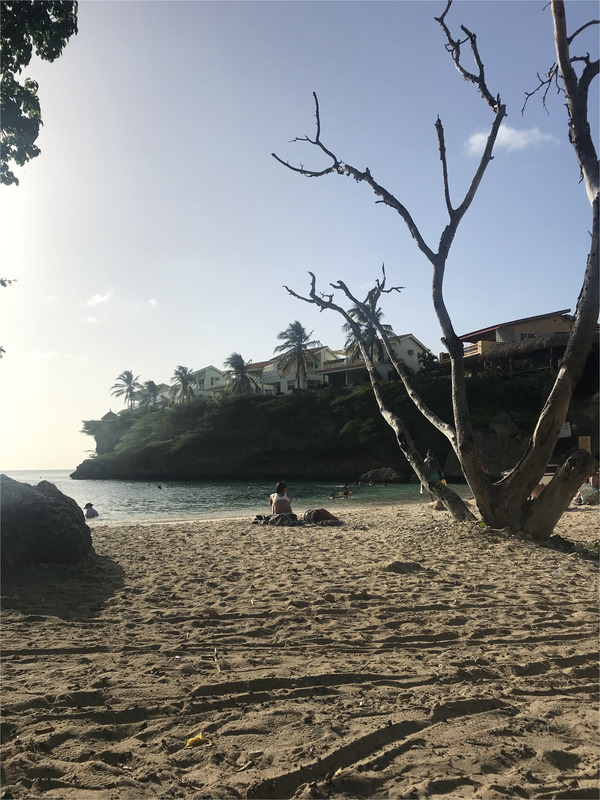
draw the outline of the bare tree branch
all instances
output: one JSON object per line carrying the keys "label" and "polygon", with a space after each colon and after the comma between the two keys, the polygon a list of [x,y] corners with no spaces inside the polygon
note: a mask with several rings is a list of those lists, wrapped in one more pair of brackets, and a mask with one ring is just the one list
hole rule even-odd
{"label": "bare tree branch", "polygon": [[307,136],[294,138],[291,142],[306,142],[318,148],[333,161],[331,166],[322,170],[315,171],[311,170],[306,170],[303,166],[295,167],[282,159],[274,153],[270,153],[277,161],[291,170],[299,173],[308,177],[320,177],[327,174],[336,173],[344,174],[344,166],[334,153],[324,146],[321,140],[321,125],[319,104],[316,92],[312,92],[315,104],[316,134],[314,140]]}
{"label": "bare tree branch", "polygon": [[[538,86],[529,92],[525,92],[525,100],[520,112],[523,115],[529,99],[542,91],[542,105],[549,114],[546,102],[551,86],[555,86],[557,94],[566,94],[565,90],[561,83],[561,71],[557,62],[554,62],[543,78],[537,73]],[[583,56],[569,56],[570,65],[580,62],[586,64],[578,82],[579,90],[586,95],[592,81],[599,73],[600,61],[591,61],[589,53]],[[562,50],[564,58],[565,47],[568,50],[578,35],[591,26],[600,25],[600,20],[589,20],[568,37],[566,33],[566,22],[561,22],[563,38]]]}
{"label": "bare tree branch", "polygon": [[543,89],[542,96],[542,104],[547,113],[549,113],[546,103],[547,96],[553,84],[555,85],[557,94],[564,91],[560,85],[557,65],[554,63],[543,78],[538,73],[537,76],[539,82],[537,87],[530,92],[525,91],[525,100],[521,109],[521,114],[524,114],[527,104],[530,98],[537,94]]}
{"label": "bare tree branch", "polygon": [[568,37],[567,42],[569,46],[570,46],[577,36],[581,33],[587,28],[594,25],[600,25],[600,20],[590,20],[585,23],[572,34]]}
{"label": "bare tree branch", "polygon": [[[501,103],[499,95],[495,99],[487,87],[484,66],[479,53],[476,35],[462,24],[461,29],[467,37],[463,40],[453,38],[445,21],[446,16],[452,4],[452,0],[449,0],[443,14],[435,19],[444,30],[447,40],[446,48],[451,55],[457,69],[464,79],[476,85],[481,95],[493,111],[497,111]],[[478,69],[477,74],[468,71],[464,66],[461,60],[461,45],[469,42],[472,54]]]}
{"label": "bare tree branch", "polygon": [[376,285],[369,293],[366,301],[360,302],[352,293],[344,282],[340,280],[335,284],[331,284],[333,288],[340,288],[349,300],[360,310],[377,331],[382,340],[389,359],[402,382],[410,398],[424,417],[446,437],[458,457],[455,429],[444,421],[427,406],[414,388],[412,381],[403,364],[398,358],[391,344],[389,337],[375,313],[381,294],[397,290],[398,292],[402,287],[394,287],[389,290],[385,290],[385,271],[383,271],[383,281],[377,280]]}
{"label": "bare tree branch", "polygon": [[452,218],[454,211],[451,202],[449,186],[448,169],[447,165],[445,141],[444,131],[442,123],[438,116],[435,125],[438,137],[438,141],[440,156],[442,165],[444,192],[448,214]]}
{"label": "bare tree branch", "polygon": [[[381,416],[394,431],[400,449],[422,483],[452,511],[456,519],[475,520],[473,515],[454,491],[435,480],[417,450],[403,421],[388,408],[382,393],[380,379],[362,334],[360,326],[355,318],[333,300],[334,295],[317,292],[315,275],[310,271],[311,285],[309,297],[302,296],[287,286],[283,286],[291,296],[318,306],[321,311],[326,309],[335,311],[341,315],[349,326],[359,346]],[[405,386],[406,390],[428,420],[445,432],[453,432],[451,428],[430,411],[412,387],[408,376],[403,366],[396,356],[387,337],[375,315],[377,301],[382,293],[398,291],[403,287],[385,288],[385,272],[383,268],[383,281],[377,280],[375,286],[369,292],[365,301],[361,302],[353,295],[344,282],[340,280],[335,284],[330,284],[333,289],[343,291],[346,296],[378,330],[385,338],[384,344],[389,355],[393,355],[393,363]]]}
{"label": "bare tree branch", "polygon": [[[337,157],[321,140],[321,123],[318,99],[314,92],[316,127],[315,138],[301,137],[295,141],[305,141],[321,150],[331,159],[331,166],[324,170],[307,170],[303,167],[292,167],[277,156],[273,154],[278,161],[294,171],[309,177],[318,177],[325,174],[337,173],[352,176],[358,182],[366,182],[384,204],[390,206],[400,215],[417,245],[433,267],[432,288],[433,305],[442,329],[443,339],[450,355],[453,381],[453,404],[457,437],[456,447],[460,453],[464,473],[474,492],[487,495],[489,483],[481,468],[481,460],[476,451],[468,406],[463,358],[463,345],[454,330],[443,296],[443,284],[447,259],[459,225],[470,206],[492,157],[493,150],[506,110],[498,95],[494,98],[486,83],[484,66],[478,51],[476,36],[463,26],[467,38],[462,41],[453,38],[445,21],[446,14],[453,3],[449,0],[443,15],[437,19],[446,34],[447,47],[460,73],[468,80],[475,84],[488,105],[494,112],[494,118],[486,142],[485,148],[469,186],[460,204],[455,209],[451,203],[448,168],[442,124],[439,118],[436,124],[443,174],[445,198],[449,219],[441,234],[436,252],[427,244],[410,212],[395,196],[374,179],[369,169],[360,170]],[[469,72],[461,64],[461,45],[468,42],[478,70],[477,74]]]}
{"label": "bare tree branch", "polygon": [[564,4],[564,0],[552,0],[552,5],[558,66],[560,70],[565,89],[569,119],[570,140],[574,147],[584,179],[589,199],[592,204],[598,193],[599,184],[598,175],[599,170],[598,159],[591,135],[588,120],[588,95],[587,88],[592,77],[598,74],[598,67],[589,71],[583,85],[580,85],[571,59]]}

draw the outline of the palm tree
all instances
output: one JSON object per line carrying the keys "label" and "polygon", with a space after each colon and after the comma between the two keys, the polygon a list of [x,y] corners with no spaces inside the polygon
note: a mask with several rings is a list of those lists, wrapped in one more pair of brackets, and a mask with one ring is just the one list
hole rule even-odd
{"label": "palm tree", "polygon": [[172,380],[173,384],[171,388],[170,393],[174,400],[183,403],[189,402],[194,397],[193,388],[194,381],[193,374],[193,370],[183,366],[178,366],[175,371]]}
{"label": "palm tree", "polygon": [[[383,344],[372,321],[367,318],[362,310],[358,306],[354,306],[348,312],[349,316],[359,324],[361,331],[361,337],[367,348],[367,350],[372,361],[379,362],[383,361],[384,355]],[[344,347],[353,364],[357,362],[361,359],[361,354],[358,342],[349,323],[345,323],[342,328],[343,332],[347,335],[346,341]],[[375,319],[380,323],[383,316],[381,309],[376,309],[374,312]],[[382,325],[383,329],[388,336],[394,336],[393,329],[388,325]]]}
{"label": "palm tree", "polygon": [[234,352],[225,360],[224,365],[227,369],[225,375],[228,380],[228,390],[231,394],[240,395],[259,391],[259,385],[256,379],[247,373],[247,365],[241,354]]}
{"label": "palm tree", "polygon": [[321,342],[315,340],[310,341],[313,331],[307,333],[299,320],[289,324],[286,329],[278,334],[277,338],[284,343],[275,348],[274,353],[284,353],[278,360],[278,367],[285,376],[294,368],[296,375],[296,388],[301,388],[302,382],[306,381],[308,361],[310,354],[309,349],[321,346]]}
{"label": "palm tree", "polygon": [[124,401],[128,404],[130,409],[133,409],[136,392],[140,391],[142,387],[138,380],[139,376],[134,377],[132,370],[124,370],[118,377],[115,384],[111,388],[111,395],[119,397],[124,395]]}
{"label": "palm tree", "polygon": [[140,405],[147,408],[151,406],[156,409],[159,393],[159,388],[154,381],[149,380],[144,383],[140,400]]}

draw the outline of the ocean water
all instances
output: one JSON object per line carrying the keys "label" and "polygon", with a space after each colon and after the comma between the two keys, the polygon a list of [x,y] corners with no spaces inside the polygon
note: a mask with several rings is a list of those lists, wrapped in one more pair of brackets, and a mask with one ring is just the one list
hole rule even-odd
{"label": "ocean water", "polygon": [[[91,524],[101,521],[163,521],[196,518],[203,519],[250,516],[269,513],[269,496],[274,490],[274,485],[264,481],[210,482],[167,481],[162,483],[124,480],[72,480],[68,474],[74,470],[32,471],[4,471],[10,478],[36,486],[42,479],[51,482],[62,492],[76,501],[81,508],[90,501],[99,513],[99,517],[91,520]],[[342,512],[346,504],[354,502],[364,505],[372,504],[421,503],[429,501],[428,492],[420,493],[420,484],[404,484],[349,486],[352,494],[349,500],[341,496],[342,486],[334,483],[290,481],[288,485],[294,511],[299,514],[310,508],[325,507],[333,513]],[[468,486],[453,487],[463,496],[469,493]]]}

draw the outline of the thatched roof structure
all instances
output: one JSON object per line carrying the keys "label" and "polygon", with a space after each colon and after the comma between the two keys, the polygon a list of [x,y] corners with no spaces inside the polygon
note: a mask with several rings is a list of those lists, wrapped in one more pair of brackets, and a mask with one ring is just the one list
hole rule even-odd
{"label": "thatched roof structure", "polygon": [[469,357],[469,361],[473,359],[488,361],[499,360],[515,360],[531,357],[538,353],[550,350],[557,350],[557,356],[565,350],[569,335],[569,332],[555,332],[517,341],[512,343],[496,344],[480,355]]}
{"label": "thatched roof structure", "polygon": [[[508,344],[498,344],[485,351],[483,354],[470,356],[465,359],[465,367],[468,371],[477,372],[491,369],[509,375],[523,374],[542,369],[556,369],[560,360],[563,356],[567,345],[569,332],[555,332]],[[596,331],[583,373],[574,391],[573,398],[580,399],[591,396],[598,391],[600,381],[598,355],[600,334]]]}
{"label": "thatched roof structure", "polygon": [[[536,357],[543,353],[550,353],[558,357],[562,356],[567,344],[569,332],[555,332],[537,336],[533,338],[520,340],[512,343],[496,344],[481,354],[468,356],[467,363],[477,363],[482,362],[518,360]],[[596,332],[592,347],[592,352],[598,349],[600,333]]]}

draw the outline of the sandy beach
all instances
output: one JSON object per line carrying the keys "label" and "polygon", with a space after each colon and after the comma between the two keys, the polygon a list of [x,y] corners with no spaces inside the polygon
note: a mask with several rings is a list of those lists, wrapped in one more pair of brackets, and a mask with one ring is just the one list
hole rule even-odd
{"label": "sandy beach", "polygon": [[212,798],[594,798],[598,797],[598,563],[588,556],[598,541],[598,507],[572,507],[554,532],[580,545],[579,552],[567,553],[503,533],[461,526],[428,505],[360,509],[350,501],[335,506],[344,523],[337,527],[278,527],[252,524],[252,518],[117,526],[97,520],[91,527],[97,560],[81,567],[49,566],[3,575],[2,797],[71,799]]}

